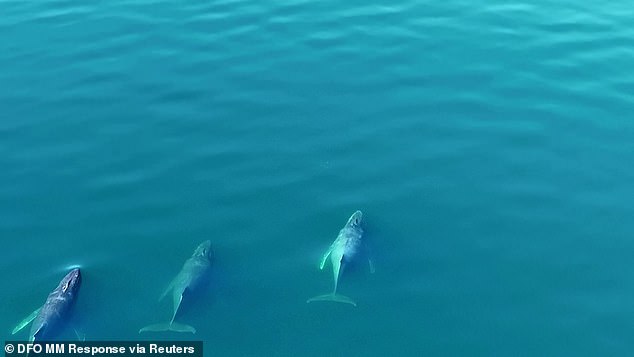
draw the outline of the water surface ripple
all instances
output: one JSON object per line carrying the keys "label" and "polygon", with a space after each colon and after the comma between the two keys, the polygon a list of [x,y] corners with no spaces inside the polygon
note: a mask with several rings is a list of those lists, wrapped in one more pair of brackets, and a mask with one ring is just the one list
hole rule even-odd
{"label": "water surface ripple", "polygon": [[[89,339],[133,339],[141,326],[169,318],[170,305],[155,303],[159,294],[199,242],[211,238],[217,252],[212,285],[181,318],[198,329],[197,336],[161,335],[156,338],[205,340],[205,349],[219,356],[428,355],[455,356],[623,356],[631,351],[634,287],[631,269],[634,166],[630,164],[634,146],[634,9],[630,3],[461,1],[430,2],[294,1],[114,1],[103,2],[45,1],[0,1],[0,232],[4,244],[0,258],[0,323],[7,339],[14,324],[39,305],[71,264],[81,264],[85,274],[77,316]],[[377,272],[371,275],[362,261],[341,278],[341,291],[358,301],[360,307],[305,303],[306,298],[331,289],[331,273],[317,270],[318,259],[356,208],[365,211],[367,237],[376,256]]]}

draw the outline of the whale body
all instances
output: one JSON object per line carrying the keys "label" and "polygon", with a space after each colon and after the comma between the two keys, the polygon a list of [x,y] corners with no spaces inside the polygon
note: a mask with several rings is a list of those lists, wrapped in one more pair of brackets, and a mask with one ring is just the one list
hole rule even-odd
{"label": "whale body", "polygon": [[[346,303],[356,306],[356,302],[348,297],[337,293],[338,284],[339,278],[343,271],[347,263],[351,262],[358,254],[362,247],[363,230],[361,226],[363,215],[361,211],[357,210],[348,220],[344,227],[340,231],[337,237],[322,257],[319,267],[322,271],[329,256],[332,265],[334,286],[333,293],[316,296],[307,300],[307,304],[314,301],[330,301]],[[373,262],[369,260],[371,270],[374,271]]]}
{"label": "whale body", "polygon": [[208,240],[198,246],[190,258],[186,260],[180,271],[172,281],[160,297],[159,301],[161,300],[171,292],[173,303],[173,312],[171,320],[167,323],[152,324],[139,329],[139,333],[153,331],[165,331],[188,332],[195,333],[196,329],[192,326],[180,323],[174,321],[182,304],[184,296],[188,293],[198,290],[203,283],[208,279],[211,268],[213,252],[211,246],[211,242]]}
{"label": "whale body", "polygon": [[60,282],[56,288],[49,294],[43,306],[37,309],[23,320],[13,329],[12,334],[19,332],[30,323],[33,322],[29,336],[29,342],[49,340],[55,337],[67,321],[76,300],[81,282],[81,273],[79,268],[75,268],[68,273]]}

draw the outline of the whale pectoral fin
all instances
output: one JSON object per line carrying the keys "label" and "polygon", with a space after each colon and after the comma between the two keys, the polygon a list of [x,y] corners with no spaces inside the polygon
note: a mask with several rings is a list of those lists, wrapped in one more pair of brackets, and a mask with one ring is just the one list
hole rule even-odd
{"label": "whale pectoral fin", "polygon": [[85,340],[85,333],[80,333],[77,329],[73,329],[78,340],[84,342]]}
{"label": "whale pectoral fin", "polygon": [[12,331],[12,335],[15,334],[21,330],[34,320],[37,316],[39,312],[41,309],[41,307],[34,311],[19,323],[16,326]]}
{"label": "whale pectoral fin", "polygon": [[338,263],[333,263],[333,276],[334,282],[333,295],[337,293],[336,292],[338,287],[338,282],[339,276],[341,271],[343,271],[346,263],[344,257],[343,255]]}
{"label": "whale pectoral fin", "polygon": [[171,321],[171,323],[173,323],[182,302],[183,298],[184,290],[183,293],[179,294],[174,294],[173,299],[173,311],[174,309],[173,315]]}
{"label": "whale pectoral fin", "polygon": [[364,242],[363,246],[365,251],[365,256],[367,257],[370,270],[371,273],[375,273],[375,271],[374,256],[370,246],[367,242]]}
{"label": "whale pectoral fin", "polygon": [[176,278],[174,278],[170,283],[163,293],[160,295],[159,300],[160,301],[172,290],[175,284],[176,280]]}
{"label": "whale pectoral fin", "polygon": [[321,269],[319,270],[323,270],[324,267],[327,259],[331,253],[333,249],[333,248],[331,245],[329,248],[324,254],[321,259],[319,268]]}

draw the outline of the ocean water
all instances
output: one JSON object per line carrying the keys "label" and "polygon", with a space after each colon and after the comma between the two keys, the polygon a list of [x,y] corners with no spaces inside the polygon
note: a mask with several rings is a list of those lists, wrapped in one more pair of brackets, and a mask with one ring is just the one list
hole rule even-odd
{"label": "ocean water", "polygon": [[[631,354],[634,325],[634,277],[631,267],[634,254],[634,164],[634,9],[629,2],[563,1],[249,1],[5,1],[0,1],[0,324],[6,340],[15,324],[43,302],[71,265],[82,266],[83,283],[73,319],[88,339],[203,339],[207,356],[623,356]],[[199,242],[208,239],[214,244],[215,257],[210,286],[189,303],[179,320],[198,328],[195,336],[173,333],[137,335],[141,326],[170,319],[170,302],[157,298]],[[358,301],[358,307],[332,303],[306,303],[306,298],[331,291],[331,269],[318,270],[319,259],[352,213],[358,209],[364,212],[366,236],[377,268],[372,275],[363,259],[341,276],[340,291]]]}

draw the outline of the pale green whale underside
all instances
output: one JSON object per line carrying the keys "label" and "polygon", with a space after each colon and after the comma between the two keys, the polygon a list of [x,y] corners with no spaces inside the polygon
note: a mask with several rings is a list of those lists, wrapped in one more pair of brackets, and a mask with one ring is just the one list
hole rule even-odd
{"label": "pale green whale underside", "polygon": [[[347,247],[346,241],[350,239],[349,232],[345,230],[350,229],[360,224],[362,215],[361,211],[356,211],[350,218],[338,236],[323,255],[320,261],[319,269],[323,270],[329,257],[332,263],[334,287],[332,293],[315,296],[307,300],[307,303],[318,301],[330,301],[350,304],[356,307],[357,305],[355,301],[349,297],[337,293],[338,283],[339,278],[345,267],[344,257]],[[371,259],[368,258],[371,272],[374,273],[374,265]],[[361,232],[352,238],[357,239],[361,239]]]}

